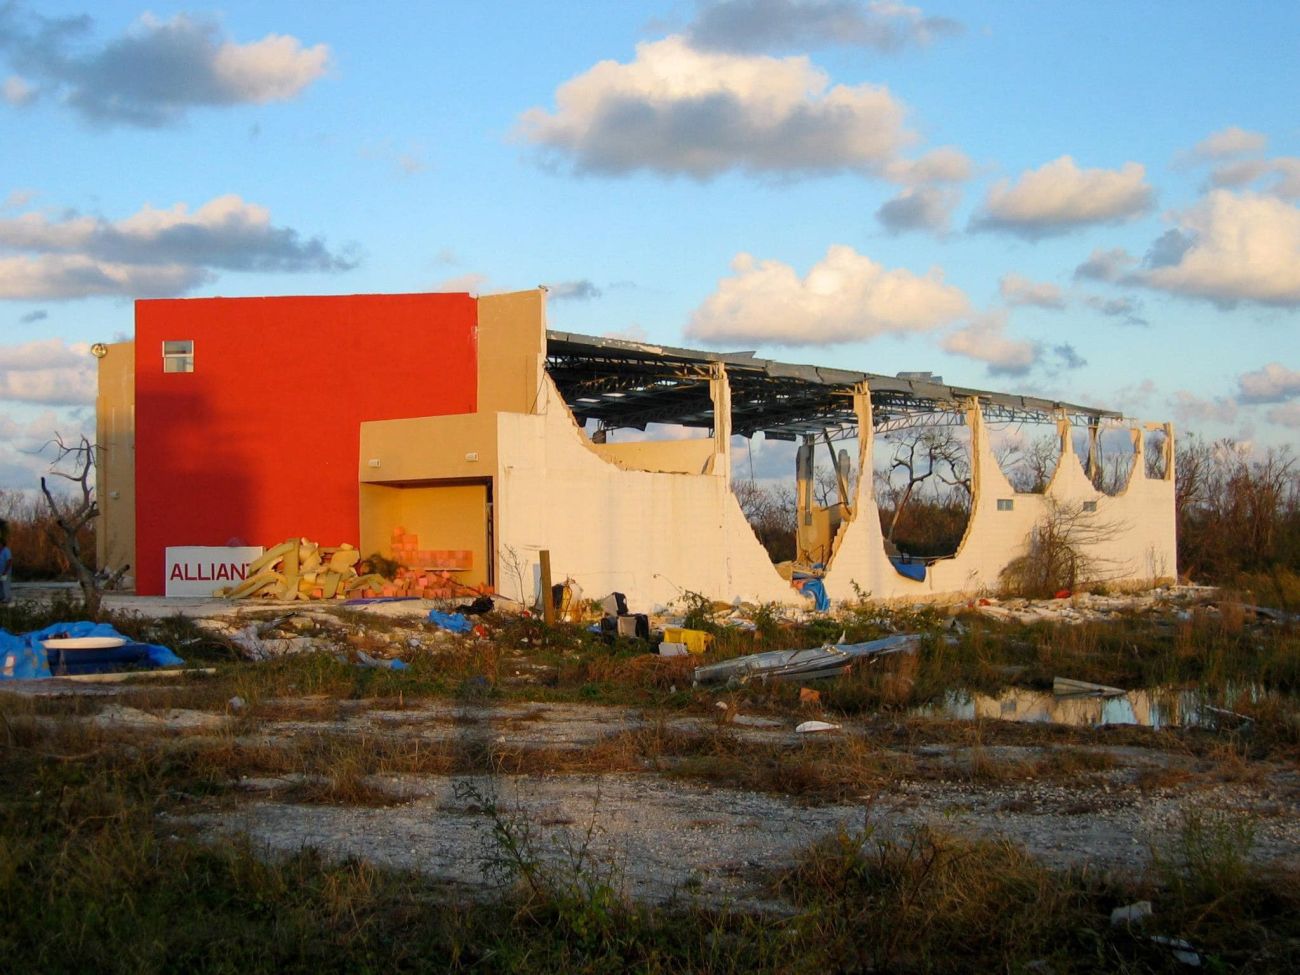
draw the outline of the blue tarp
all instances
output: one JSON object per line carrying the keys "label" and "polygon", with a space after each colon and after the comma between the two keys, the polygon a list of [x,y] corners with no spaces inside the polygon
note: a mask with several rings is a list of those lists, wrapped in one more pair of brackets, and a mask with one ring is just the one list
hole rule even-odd
{"label": "blue tarp", "polygon": [[154,667],[182,666],[184,661],[165,646],[135,643],[109,625],[82,621],[56,623],[39,630],[16,636],[0,629],[0,679],[26,679],[50,677],[47,654],[43,645],[44,640],[60,636],[77,637],[106,637],[122,639],[132,646],[143,648],[150,665]]}
{"label": "blue tarp", "polygon": [[823,583],[820,579],[812,578],[804,582],[800,590],[802,594],[813,598],[815,602],[815,610],[824,612],[830,610],[830,602],[824,587]]}
{"label": "blue tarp", "polygon": [[914,562],[895,557],[891,557],[890,561],[897,572],[902,576],[919,581],[925,581],[927,567],[925,562]]}
{"label": "blue tarp", "polygon": [[428,620],[442,628],[451,632],[460,634],[469,633],[474,625],[463,615],[458,613],[448,614],[435,610],[431,610],[428,615]]}

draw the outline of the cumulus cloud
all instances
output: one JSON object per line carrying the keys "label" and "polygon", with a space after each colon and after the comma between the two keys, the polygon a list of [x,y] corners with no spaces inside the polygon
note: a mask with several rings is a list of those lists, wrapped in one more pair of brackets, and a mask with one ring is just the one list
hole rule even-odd
{"label": "cumulus cloud", "polygon": [[89,346],[84,343],[69,344],[59,339],[45,339],[12,346],[0,346],[0,400],[49,405],[81,405],[94,403],[96,391],[96,374],[95,361],[89,353]]}
{"label": "cumulus cloud", "polygon": [[696,50],[680,35],[638,45],[632,62],[603,61],[557,88],[555,113],[537,107],[521,115],[517,133],[553,158],[570,160],[576,172],[617,175],[646,170],[666,176],[683,175],[705,181],[731,169],[760,174],[811,174],[850,171],[880,174],[916,136],[904,127],[905,108],[885,87],[830,85],[828,76],[803,57],[748,56]]}
{"label": "cumulus cloud", "polygon": [[[262,103],[292,99],[329,70],[329,48],[323,44],[306,47],[294,36],[270,34],[258,41],[239,43],[228,38],[216,22],[181,14],[165,21],[146,13],[125,34],[101,43],[90,39],[93,23],[89,16],[53,18],[22,10],[15,2],[0,7],[0,55],[8,61],[27,100],[49,92],[89,122],[154,127],[177,122],[193,107]],[[12,101],[9,83],[5,86],[6,99]]]}
{"label": "cumulus cloud", "polygon": [[1062,343],[1051,348],[1052,355],[1059,368],[1074,370],[1087,366],[1087,361],[1070,343]]}
{"label": "cumulus cloud", "polygon": [[879,207],[875,214],[878,220],[889,233],[896,234],[915,230],[942,233],[949,228],[952,212],[960,198],[959,191],[939,187],[923,186],[905,190]]}
{"label": "cumulus cloud", "polygon": [[1292,429],[1300,429],[1300,402],[1292,401],[1269,410],[1266,415],[1269,422]]}
{"label": "cumulus cloud", "polygon": [[1087,305],[1105,316],[1122,319],[1126,324],[1142,326],[1146,326],[1150,323],[1141,316],[1139,303],[1128,297],[1105,298],[1100,296],[1090,295],[1084,299]]}
{"label": "cumulus cloud", "polygon": [[776,260],[759,261],[744,253],[733,260],[734,275],[719,282],[718,289],[695,311],[686,332],[688,338],[713,344],[743,344],[826,345],[867,340],[886,334],[904,334],[934,330],[964,315],[970,306],[962,290],[945,283],[938,268],[920,276],[904,269],[888,269],[846,245],[832,245],[824,257],[801,279],[793,267]]}
{"label": "cumulus cloud", "polygon": [[1014,183],[1004,179],[995,184],[988,192],[981,211],[972,222],[972,229],[1007,231],[1031,239],[1068,232],[1083,226],[1103,223],[1114,224],[1133,219],[1150,209],[1155,195],[1145,179],[1145,167],[1135,162],[1126,163],[1118,170],[1080,169],[1068,154],[1024,174]]}
{"label": "cumulus cloud", "polygon": [[1300,157],[1277,157],[1269,159],[1241,160],[1224,164],[1211,171],[1211,182],[1215,187],[1242,188],[1254,185],[1261,191],[1288,200],[1300,199]]}
{"label": "cumulus cloud", "polygon": [[998,311],[979,316],[969,324],[954,331],[943,339],[941,346],[947,352],[984,362],[990,375],[1024,375],[1041,359],[1042,348],[1035,342],[1010,338],[1006,335],[1007,316],[1005,312]]}
{"label": "cumulus cloud", "polygon": [[57,434],[68,440],[76,441],[83,433],[94,439],[94,413],[82,407],[44,409],[37,413],[32,407],[16,404],[11,412],[0,411],[0,488],[34,492],[40,476],[47,473],[54,458],[50,443]]}
{"label": "cumulus cloud", "polygon": [[23,324],[30,324],[48,318],[48,312],[39,309],[26,313],[19,318],[19,322]]}
{"label": "cumulus cloud", "polygon": [[962,24],[949,18],[925,15],[919,8],[888,0],[862,3],[857,0],[698,0],[696,20],[687,28],[687,37],[698,47],[737,53],[753,53],[807,49],[830,45],[865,48],[889,53],[913,46],[925,46],[936,38],[962,33]]}
{"label": "cumulus cloud", "polygon": [[1255,371],[1244,373],[1238,377],[1239,400],[1244,403],[1275,403],[1300,397],[1300,371],[1291,370],[1276,362],[1272,362]]}
{"label": "cumulus cloud", "polygon": [[1130,273],[1133,266],[1137,264],[1137,259],[1121,247],[1107,250],[1095,249],[1087,260],[1080,264],[1074,271],[1074,278],[1102,281],[1112,283],[1121,281]]}
{"label": "cumulus cloud", "polygon": [[1220,160],[1262,151],[1267,147],[1267,137],[1260,133],[1248,131],[1236,126],[1231,126],[1211,134],[1193,147],[1191,153],[1194,158],[1202,160]]}
{"label": "cumulus cloud", "polygon": [[893,182],[911,186],[941,183],[960,183],[970,178],[974,168],[970,158],[958,149],[951,146],[941,146],[927,152],[917,159],[912,160],[900,159],[890,163],[883,174]]}
{"label": "cumulus cloud", "polygon": [[603,293],[601,289],[588,279],[565,281],[548,285],[549,295],[553,300],[574,300],[585,301],[601,297]]}
{"label": "cumulus cloud", "polygon": [[1012,272],[1003,276],[999,282],[999,291],[1004,301],[1011,305],[1027,305],[1056,310],[1062,309],[1067,305],[1060,287],[1051,283],[1035,282],[1019,274]]}
{"label": "cumulus cloud", "polygon": [[1175,419],[1182,424],[1202,422],[1214,422],[1231,425],[1236,419],[1238,414],[1238,405],[1234,400],[1224,397],[1202,398],[1186,390],[1178,390],[1173,394],[1172,403]]}
{"label": "cumulus cloud", "polygon": [[1157,387],[1153,379],[1147,378],[1135,384],[1120,387],[1111,398],[1113,402],[1127,411],[1135,411],[1146,406],[1157,391]]}
{"label": "cumulus cloud", "polygon": [[1242,300],[1288,307],[1300,306],[1300,209],[1274,197],[1250,193],[1234,194],[1225,190],[1213,190],[1194,207],[1172,215],[1177,225],[1157,241],[1147,259],[1148,268],[1134,275],[1134,280],[1153,288],[1181,295],[1204,298],[1225,306]]}
{"label": "cumulus cloud", "polygon": [[218,197],[191,211],[184,203],[163,210],[148,206],[117,222],[94,216],[62,215],[53,218],[38,211],[0,218],[0,298],[37,300],[88,297],[96,295],[163,296],[182,294],[212,279],[214,270],[269,272],[343,271],[356,265],[355,259],[331,252],[319,238],[304,239],[293,229],[271,225],[269,210],[233,195]]}

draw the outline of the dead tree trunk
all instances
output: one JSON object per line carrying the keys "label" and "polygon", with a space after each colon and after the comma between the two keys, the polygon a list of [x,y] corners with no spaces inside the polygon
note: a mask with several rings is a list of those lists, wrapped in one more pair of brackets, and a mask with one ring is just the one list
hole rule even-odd
{"label": "dead tree trunk", "polygon": [[[50,475],[63,478],[78,486],[70,498],[58,499],[49,488],[45,476],[40,479],[41,489],[51,512],[52,522],[48,529],[53,540],[61,549],[81,588],[86,615],[95,622],[100,619],[103,584],[87,555],[82,552],[80,534],[99,514],[91,479],[94,468],[96,446],[83,435],[78,444],[68,445],[58,436],[53,442],[57,449],[57,455],[51,466]],[[57,470],[60,464],[70,464],[71,471]]]}

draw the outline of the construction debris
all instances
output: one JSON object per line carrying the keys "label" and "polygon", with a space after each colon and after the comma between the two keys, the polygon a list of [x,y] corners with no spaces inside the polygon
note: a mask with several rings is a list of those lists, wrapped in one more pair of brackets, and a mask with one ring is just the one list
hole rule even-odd
{"label": "construction debris", "polygon": [[390,577],[371,571],[355,548],[346,542],[336,547],[325,547],[307,538],[291,538],[271,548],[250,564],[246,578],[236,585],[217,589],[214,594],[227,599],[259,598],[283,601],[342,600],[357,598],[411,598],[444,599],[467,595],[480,595],[480,590],[454,579],[452,573],[465,571],[472,563],[472,553],[464,551],[426,551],[415,548],[419,539],[400,528],[394,530],[393,551],[399,565]]}
{"label": "construction debris", "polygon": [[1058,677],[1053,678],[1053,693],[1057,696],[1092,696],[1111,697],[1124,695],[1128,693],[1120,688],[1074,679]]}
{"label": "construction debris", "polygon": [[804,721],[795,727],[795,732],[799,734],[819,733],[839,730],[841,726],[836,724],[817,720]]}
{"label": "construction debris", "polygon": [[693,676],[697,684],[731,681],[743,683],[755,677],[761,680],[776,679],[817,679],[837,676],[845,672],[856,659],[914,650],[919,646],[920,634],[898,634],[878,640],[857,644],[830,644],[806,649],[773,651],[744,656],[696,668]]}

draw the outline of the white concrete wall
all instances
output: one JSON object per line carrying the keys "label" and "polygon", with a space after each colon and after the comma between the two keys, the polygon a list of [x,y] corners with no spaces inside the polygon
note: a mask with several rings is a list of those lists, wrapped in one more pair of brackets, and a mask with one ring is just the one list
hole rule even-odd
{"label": "white concrete wall", "polygon": [[714,473],[700,475],[623,470],[599,456],[578,427],[549,377],[544,377],[536,415],[498,413],[498,589],[508,596],[519,597],[513,562],[519,560],[527,598],[532,598],[539,549],[550,549],[553,580],[572,576],[590,597],[620,591],[628,595],[631,609],[640,612],[676,599],[689,590],[718,599],[795,603],[802,599],[778,574],[741,513],[723,466]]}
{"label": "white concrete wall", "polygon": [[[1093,488],[1068,440],[1068,430],[1063,435],[1063,451],[1049,486],[1043,494],[1017,494],[996,462],[988,431],[978,407],[971,408],[966,419],[971,430],[973,504],[966,533],[955,557],[932,564],[923,583],[898,575],[886,557],[871,480],[861,477],[855,508],[859,515],[845,528],[824,582],[833,599],[851,597],[854,584],[880,599],[999,589],[1004,567],[1026,552],[1031,534],[1056,506],[1064,510],[1079,510],[1084,502],[1095,502],[1097,510],[1089,519],[1099,540],[1081,548],[1098,579],[1115,582],[1146,583],[1174,577],[1176,560],[1173,468],[1165,479],[1147,479],[1141,452],[1135,458],[1128,486],[1115,498]],[[865,437],[863,456],[869,467],[871,437]],[[1012,501],[1010,512],[997,509],[999,498]],[[1172,457],[1172,429],[1166,428],[1167,440]]]}
{"label": "white concrete wall", "polygon": [[[553,579],[574,578],[588,595],[625,592],[636,611],[667,603],[692,590],[717,599],[809,605],[776,572],[745,519],[730,488],[725,457],[707,475],[627,471],[603,458],[578,426],[548,376],[543,378],[535,414],[497,413],[498,588],[508,596],[534,598],[539,550],[550,549]],[[841,530],[824,582],[832,600],[854,599],[855,586],[877,598],[923,597],[936,594],[997,590],[1004,567],[1025,551],[1031,534],[1056,504],[1076,508],[1086,501],[1096,501],[1095,525],[1107,529],[1105,539],[1085,551],[1102,579],[1142,582],[1175,575],[1173,476],[1156,481],[1144,477],[1144,459],[1137,455],[1128,487],[1115,498],[1094,489],[1063,432],[1065,450],[1045,494],[1018,494],[996,463],[982,413],[972,406],[966,419],[971,428],[974,501],[966,535],[955,557],[933,565],[922,583],[897,574],[886,555],[870,477],[859,477],[854,519]],[[858,397],[862,469],[869,470],[872,444],[869,396],[864,390]],[[996,509],[999,498],[1013,501],[1010,512]]]}

